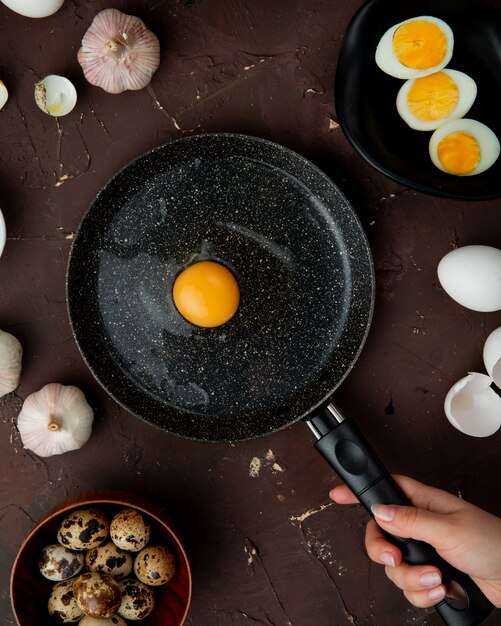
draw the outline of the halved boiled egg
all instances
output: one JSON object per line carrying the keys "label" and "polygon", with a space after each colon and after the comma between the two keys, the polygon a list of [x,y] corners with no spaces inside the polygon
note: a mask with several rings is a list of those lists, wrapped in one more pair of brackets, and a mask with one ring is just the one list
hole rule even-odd
{"label": "halved boiled egg", "polygon": [[454,41],[453,33],[447,23],[440,19],[432,16],[421,16],[406,20],[395,25],[386,31],[377,46],[375,60],[382,71],[396,78],[407,79],[425,76],[439,71],[447,65],[452,56]]}
{"label": "halved boiled egg", "polygon": [[446,123],[440,126],[432,135],[429,144],[429,151],[431,159],[436,167],[447,173],[459,176],[467,176],[479,174],[492,166],[499,156],[500,152],[500,143],[493,131],[485,125],[475,120],[467,119],[458,119]]}
{"label": "halved boiled egg", "polygon": [[399,91],[396,102],[399,115],[413,129],[423,131],[434,130],[444,123],[464,116],[474,103],[477,93],[477,87],[475,81],[466,74],[455,70],[444,69],[439,72],[406,81]]}

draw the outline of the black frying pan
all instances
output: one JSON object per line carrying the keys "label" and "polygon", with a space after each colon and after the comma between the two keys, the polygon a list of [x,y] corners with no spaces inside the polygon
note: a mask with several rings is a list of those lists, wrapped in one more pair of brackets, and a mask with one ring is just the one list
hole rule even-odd
{"label": "black frying pan", "polygon": [[[73,245],[68,271],[67,290],[70,319],[82,355],[100,383],[117,402],[143,419],[171,433],[201,440],[239,440],[263,435],[304,418],[317,438],[316,446],[369,510],[373,503],[404,504],[407,500],[356,428],[342,417],[332,404],[321,410],[354,364],[368,333],[374,299],[374,276],[371,255],[362,227],[344,195],[320,170],[295,153],[273,143],[241,135],[219,134],[190,137],[158,147],[129,164],[104,187],[84,216]],[[196,328],[180,317],[171,299],[172,284],[180,269],[202,258],[216,260],[228,266],[238,278],[242,300],[236,316],[221,328],[209,329]],[[451,568],[426,544],[393,538],[410,563],[436,563],[445,575],[466,589],[470,605],[461,613],[444,602],[435,607],[448,624],[472,626],[492,608],[470,579]]]}

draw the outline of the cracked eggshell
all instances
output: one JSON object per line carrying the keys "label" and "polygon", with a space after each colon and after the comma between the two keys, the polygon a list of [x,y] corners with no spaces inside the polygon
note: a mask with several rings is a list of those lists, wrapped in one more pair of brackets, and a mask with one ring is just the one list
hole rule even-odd
{"label": "cracked eggshell", "polygon": [[35,88],[34,95],[37,106],[47,114],[56,117],[63,116],[71,112],[75,106],[77,101],[77,93],[73,84],[66,77],[55,75],[49,75],[35,84]]}
{"label": "cracked eggshell", "polygon": [[108,574],[118,579],[125,578],[131,573],[133,565],[133,558],[131,554],[122,550],[115,545],[112,541],[108,541],[105,545],[94,548],[86,553],[85,562],[89,571]]}
{"label": "cracked eggshell", "polygon": [[57,622],[68,623],[72,623],[77,621],[83,616],[83,612],[77,603],[73,593],[73,581],[68,580],[56,584],[53,588],[48,601],[48,612]]}
{"label": "cracked eggshell", "polygon": [[41,553],[38,562],[40,573],[46,578],[53,581],[61,581],[66,580],[76,575],[83,569],[84,561],[83,555],[72,551],[66,547],[59,544],[52,544],[44,548]]}
{"label": "cracked eggshell", "polygon": [[480,245],[471,245],[455,249],[442,258],[437,269],[439,281],[444,289],[450,297],[463,306],[472,310],[482,312],[489,312],[501,310],[501,250],[493,247]]}
{"label": "cracked eggshell", "polygon": [[449,422],[457,429],[467,435],[478,437],[486,437],[495,434],[501,425],[501,397],[490,387],[491,379],[487,375],[472,372],[455,384],[447,394],[444,404],[444,409]]}
{"label": "cracked eggshell", "polygon": [[26,17],[35,18],[41,18],[49,16],[58,11],[64,2],[64,0],[1,0],[3,4],[15,12]]}
{"label": "cracked eggshell", "polygon": [[0,210],[0,256],[2,255],[3,251],[6,241],[6,227],[4,218],[2,213]]}
{"label": "cracked eggshell", "polygon": [[488,337],[484,345],[483,356],[484,363],[487,371],[496,385],[501,388],[501,326],[492,332]]}
{"label": "cracked eggshell", "polygon": [[109,530],[109,523],[105,515],[101,511],[91,508],[89,509],[80,509],[72,512],[64,518],[59,527],[57,533],[57,539],[60,544],[74,550],[81,551],[94,548],[99,546],[106,540]]}

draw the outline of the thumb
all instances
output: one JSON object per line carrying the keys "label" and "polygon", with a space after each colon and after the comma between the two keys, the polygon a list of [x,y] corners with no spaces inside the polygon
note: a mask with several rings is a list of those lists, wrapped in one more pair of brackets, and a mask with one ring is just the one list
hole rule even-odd
{"label": "thumb", "polygon": [[454,533],[452,520],[449,514],[438,513],[410,506],[401,506],[377,504],[371,507],[376,521],[381,528],[399,537],[421,540],[436,547],[444,546]]}

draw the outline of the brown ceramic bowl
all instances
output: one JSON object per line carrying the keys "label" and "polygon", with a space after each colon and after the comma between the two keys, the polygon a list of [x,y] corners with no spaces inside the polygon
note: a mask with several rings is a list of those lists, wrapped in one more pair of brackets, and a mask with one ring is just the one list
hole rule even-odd
{"label": "brown ceramic bowl", "polygon": [[43,517],[32,530],[23,543],[18,553],[11,572],[10,595],[13,610],[18,626],[50,626],[60,623],[51,619],[47,609],[47,603],[53,583],[43,578],[38,569],[38,560],[43,547],[57,542],[56,533],[61,520],[71,511],[79,508],[98,507],[110,518],[122,508],[134,508],[142,512],[149,521],[152,531],[150,543],[164,544],[172,549],[177,557],[177,570],[173,579],[167,584],[153,588],[155,596],[155,608],[146,619],[132,623],[144,626],[182,626],[185,622],[191,601],[192,583],[190,567],[186,553],[166,514],[157,506],[135,495],[115,492],[100,492],[84,495],[65,501]]}

